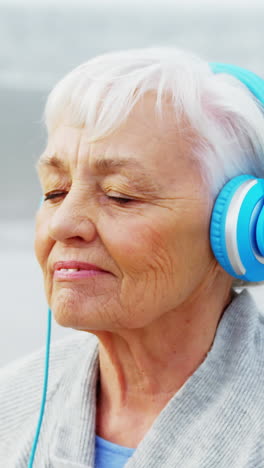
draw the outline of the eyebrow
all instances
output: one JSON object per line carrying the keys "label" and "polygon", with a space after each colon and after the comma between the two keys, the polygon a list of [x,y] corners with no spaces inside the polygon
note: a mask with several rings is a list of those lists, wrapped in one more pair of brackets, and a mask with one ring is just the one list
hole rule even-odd
{"label": "eyebrow", "polygon": [[[117,169],[124,167],[129,167],[134,168],[139,167],[139,163],[130,158],[120,158],[116,159],[112,158],[107,158],[100,156],[93,163],[93,169],[100,173],[104,173],[113,172]],[[36,164],[36,168],[40,169],[43,167],[53,167],[61,170],[67,173],[67,164],[60,158],[56,154],[48,155],[43,154],[39,159]]]}
{"label": "eyebrow", "polygon": [[[114,173],[119,168],[126,167],[139,170],[139,169],[143,169],[143,166],[132,158],[126,157],[113,158],[111,157],[106,158],[100,155],[93,163],[94,170],[100,174],[106,175],[110,173]],[[144,192],[151,194],[158,193],[162,190],[162,186],[155,180],[154,182],[144,170],[140,172],[140,177],[136,172],[132,178],[134,186],[140,190],[144,189]],[[43,153],[37,162],[36,167],[37,171],[43,167],[52,167],[61,170],[66,174],[68,171],[68,167],[66,162],[62,159],[58,157],[56,153],[50,155]]]}
{"label": "eyebrow", "polygon": [[42,154],[36,164],[36,168],[37,170],[42,168],[43,167],[53,167],[59,169],[60,169],[66,172],[67,170],[66,163],[55,154],[50,155]]}

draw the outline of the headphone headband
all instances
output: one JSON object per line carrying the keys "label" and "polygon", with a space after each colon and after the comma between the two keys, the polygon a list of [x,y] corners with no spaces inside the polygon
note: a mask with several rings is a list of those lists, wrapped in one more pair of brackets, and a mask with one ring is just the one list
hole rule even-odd
{"label": "headphone headband", "polygon": [[260,102],[264,106],[264,79],[252,72],[241,67],[234,65],[213,62],[209,64],[211,69],[215,73],[225,73],[233,76],[242,82]]}
{"label": "headphone headband", "polygon": [[[232,276],[241,279],[249,281],[264,281],[264,212],[263,208],[264,204],[264,180],[256,178],[251,175],[239,175],[228,182],[222,189],[216,200],[212,214],[210,230],[210,235],[211,245],[215,256],[224,269]],[[215,63],[209,63],[211,70],[215,73],[225,73],[233,76],[243,83],[261,104],[264,111],[264,79],[250,71],[234,65]]]}

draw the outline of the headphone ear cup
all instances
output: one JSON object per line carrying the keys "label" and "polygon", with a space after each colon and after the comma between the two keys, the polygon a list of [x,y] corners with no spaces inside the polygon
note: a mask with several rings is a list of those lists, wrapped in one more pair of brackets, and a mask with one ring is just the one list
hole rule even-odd
{"label": "headphone ear cup", "polygon": [[[263,205],[264,193],[264,180],[256,178],[250,175],[243,175],[231,179],[223,188],[217,198],[212,213],[210,231],[210,240],[213,253],[220,264],[231,276],[248,281],[262,281],[264,278],[264,259],[257,243],[256,234],[256,228],[258,224],[258,218]],[[262,232],[260,226],[258,230]]]}
{"label": "headphone ear cup", "polygon": [[264,256],[264,211],[263,204],[259,215],[258,218],[256,226],[256,239],[257,247],[260,253],[260,255]]}
{"label": "headphone ear cup", "polygon": [[232,275],[236,274],[231,265],[228,256],[226,241],[225,228],[228,209],[235,193],[242,183],[249,179],[249,176],[242,175],[230,180],[222,189],[217,198],[213,208],[211,220],[210,231],[210,240],[212,249],[214,254],[216,258],[220,264],[228,273]]}

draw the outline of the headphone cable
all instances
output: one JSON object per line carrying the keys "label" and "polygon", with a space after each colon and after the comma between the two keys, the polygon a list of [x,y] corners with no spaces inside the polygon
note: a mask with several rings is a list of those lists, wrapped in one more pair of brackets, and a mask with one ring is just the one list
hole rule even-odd
{"label": "headphone cable", "polygon": [[37,445],[43,418],[45,407],[47,391],[48,382],[49,364],[50,347],[51,327],[51,321],[52,313],[50,308],[48,308],[47,332],[46,345],[45,369],[43,389],[41,406],[40,411],[39,418],[36,431],[34,440],[28,465],[28,468],[32,468],[33,466],[34,459]]}

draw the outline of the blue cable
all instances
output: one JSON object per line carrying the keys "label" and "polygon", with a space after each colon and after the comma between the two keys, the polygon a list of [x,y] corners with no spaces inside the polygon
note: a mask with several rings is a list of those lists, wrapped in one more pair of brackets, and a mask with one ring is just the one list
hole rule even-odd
{"label": "blue cable", "polygon": [[34,459],[37,445],[40,431],[42,423],[45,406],[46,400],[48,382],[49,364],[50,347],[51,327],[51,321],[52,313],[50,307],[48,310],[47,332],[46,345],[45,371],[43,390],[41,406],[39,418],[36,432],[29,461],[28,466],[28,468],[32,468],[33,466]]}

